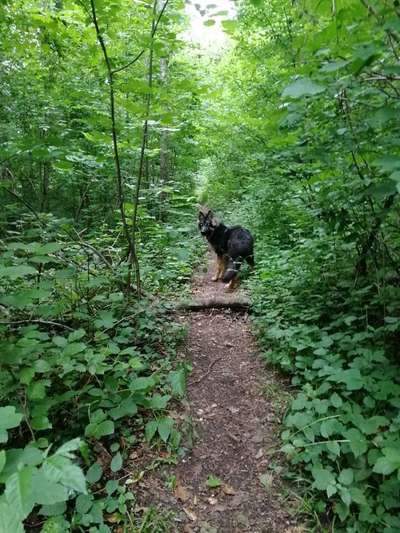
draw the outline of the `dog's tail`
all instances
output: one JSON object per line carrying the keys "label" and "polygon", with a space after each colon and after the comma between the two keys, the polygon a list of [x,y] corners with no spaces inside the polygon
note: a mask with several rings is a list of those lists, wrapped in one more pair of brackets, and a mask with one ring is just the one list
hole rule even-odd
{"label": "dog's tail", "polygon": [[226,283],[231,281],[238,273],[241,267],[243,260],[244,259],[240,256],[234,259],[230,257],[228,260],[227,267],[222,281]]}

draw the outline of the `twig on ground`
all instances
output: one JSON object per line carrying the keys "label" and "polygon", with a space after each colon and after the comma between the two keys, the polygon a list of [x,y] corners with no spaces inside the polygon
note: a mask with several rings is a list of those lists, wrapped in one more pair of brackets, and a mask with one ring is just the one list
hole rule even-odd
{"label": "twig on ground", "polygon": [[193,384],[197,384],[204,380],[209,374],[216,363],[222,359],[222,357],[218,357],[220,358],[215,359],[209,366],[207,370],[203,376],[196,380],[191,383]]}

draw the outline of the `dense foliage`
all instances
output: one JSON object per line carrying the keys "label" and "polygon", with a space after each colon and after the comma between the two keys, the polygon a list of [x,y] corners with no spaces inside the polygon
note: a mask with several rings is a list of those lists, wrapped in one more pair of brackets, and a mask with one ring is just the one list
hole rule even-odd
{"label": "dense foliage", "polygon": [[400,324],[399,285],[399,175],[400,165],[399,138],[400,10],[397,2],[367,0],[282,2],[273,0],[242,5],[240,10],[231,53],[215,63],[216,91],[208,103],[207,148],[203,167],[204,193],[235,222],[246,222],[256,235],[257,276],[251,283],[255,300],[256,324],[267,360],[292,373],[298,393],[285,420],[283,449],[293,464],[293,476],[305,485],[304,508],[313,512],[332,530],[394,532],[400,530],[400,392],[398,348]]}
{"label": "dense foliage", "polygon": [[[184,394],[187,367],[176,358],[176,347],[185,332],[170,320],[167,298],[190,276],[199,241],[193,239],[193,191],[194,148],[190,138],[197,105],[191,88],[197,85],[193,69],[179,54],[182,45],[176,36],[182,25],[182,4],[137,3],[133,9],[130,1],[22,1],[1,3],[0,10],[0,96],[1,225],[0,288],[0,484],[0,532],[11,533],[32,529],[46,531],[111,531],[113,524],[139,529],[142,517],[135,515],[135,466],[128,466],[130,451],[146,442],[165,444],[164,461],[174,461],[181,440],[178,428],[167,412],[170,404]],[[151,512],[143,517],[143,531],[154,531],[156,516]]]}

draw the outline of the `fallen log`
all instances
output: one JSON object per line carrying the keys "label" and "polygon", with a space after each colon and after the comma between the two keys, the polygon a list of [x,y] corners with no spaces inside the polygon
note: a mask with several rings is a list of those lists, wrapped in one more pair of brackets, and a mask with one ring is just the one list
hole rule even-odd
{"label": "fallen log", "polygon": [[241,297],[232,298],[227,297],[225,298],[218,296],[220,297],[207,298],[185,301],[181,302],[177,304],[177,309],[184,310],[194,311],[198,311],[210,309],[221,309],[244,310],[249,310],[251,303],[249,298],[241,296]]}

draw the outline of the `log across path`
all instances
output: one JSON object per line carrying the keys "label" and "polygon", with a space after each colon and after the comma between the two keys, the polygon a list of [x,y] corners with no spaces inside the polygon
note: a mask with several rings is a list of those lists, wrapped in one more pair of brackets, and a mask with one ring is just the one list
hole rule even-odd
{"label": "log across path", "polygon": [[[187,411],[176,417],[184,419],[189,430],[186,437],[187,453],[174,467],[143,480],[142,505],[155,507],[162,513],[172,509],[172,531],[187,533],[281,532],[298,533],[305,531],[297,522],[294,513],[297,501],[294,494],[281,480],[282,465],[279,452],[279,426],[288,396],[281,378],[265,366],[257,355],[257,348],[251,330],[249,318],[246,311],[230,309],[228,305],[217,309],[210,307],[199,311],[181,312],[181,318],[189,327],[185,355],[194,368],[188,380]],[[243,289],[227,295],[223,284],[211,282],[212,273],[210,264],[207,273],[198,273],[193,280],[191,302],[229,301],[248,302],[248,296]]]}

